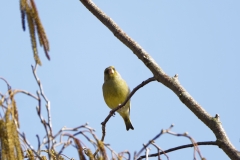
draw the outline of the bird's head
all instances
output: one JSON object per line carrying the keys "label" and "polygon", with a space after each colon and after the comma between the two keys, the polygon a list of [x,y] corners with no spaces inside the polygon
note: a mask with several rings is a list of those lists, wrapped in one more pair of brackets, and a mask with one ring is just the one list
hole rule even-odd
{"label": "bird's head", "polygon": [[111,66],[107,67],[104,71],[104,81],[108,81],[107,80],[116,78],[120,76],[119,74],[114,67],[115,66]]}

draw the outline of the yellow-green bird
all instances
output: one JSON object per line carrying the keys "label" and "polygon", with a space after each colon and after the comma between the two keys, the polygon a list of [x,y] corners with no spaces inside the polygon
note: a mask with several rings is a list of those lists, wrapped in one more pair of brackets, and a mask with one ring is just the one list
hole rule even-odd
{"label": "yellow-green bird", "polygon": [[[116,70],[113,66],[109,66],[111,67],[106,68],[104,72],[104,83],[102,87],[103,92],[103,96],[105,101],[109,108],[113,109],[117,107],[125,101],[127,97],[130,93],[130,90],[127,84],[124,79],[121,78],[121,76]],[[130,100],[129,100],[124,107],[117,111],[122,117],[124,120],[126,126],[126,130],[132,129],[133,130],[134,129],[131,123],[130,118]]]}

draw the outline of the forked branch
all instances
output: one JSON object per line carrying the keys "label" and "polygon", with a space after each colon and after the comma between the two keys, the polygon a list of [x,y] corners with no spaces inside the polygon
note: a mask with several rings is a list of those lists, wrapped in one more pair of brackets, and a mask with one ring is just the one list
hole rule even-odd
{"label": "forked branch", "polygon": [[136,56],[140,59],[153,74],[157,81],[161,83],[170,89],[178,96],[182,103],[184,103],[203,123],[211,129],[214,134],[216,138],[217,145],[230,157],[228,158],[239,160],[240,158],[240,154],[232,144],[226,134],[220,122],[219,118],[212,117],[209,113],[207,113],[203,107],[194,99],[178,81],[177,77],[171,77],[166,74],[162,69],[146,51],[136,42],[123,31],[115,22],[102,11],[90,0],[80,0],[84,6],[104,24],[116,37],[130,49],[131,49]]}
{"label": "forked branch", "polygon": [[106,124],[111,117],[112,116],[113,116],[116,111],[120,109],[124,106],[125,106],[129,99],[134,95],[137,90],[149,83],[156,80],[154,77],[152,77],[144,81],[132,90],[131,92],[123,103],[114,109],[111,110],[109,114],[101,124],[102,124],[102,132],[103,134],[101,140],[104,141],[105,133],[106,133],[105,130]]}

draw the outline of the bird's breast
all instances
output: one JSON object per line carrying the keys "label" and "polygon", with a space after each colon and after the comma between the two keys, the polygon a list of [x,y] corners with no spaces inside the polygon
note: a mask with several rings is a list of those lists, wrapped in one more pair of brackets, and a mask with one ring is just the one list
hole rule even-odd
{"label": "bird's breast", "polygon": [[106,81],[103,85],[103,93],[104,99],[107,105],[111,108],[115,108],[120,104],[124,102],[127,97],[129,93],[129,90],[127,85],[125,81],[123,80],[112,80],[110,81]]}

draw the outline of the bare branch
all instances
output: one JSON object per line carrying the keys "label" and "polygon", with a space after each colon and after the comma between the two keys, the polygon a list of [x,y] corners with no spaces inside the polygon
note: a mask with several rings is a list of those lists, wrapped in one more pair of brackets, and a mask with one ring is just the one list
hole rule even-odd
{"label": "bare branch", "polygon": [[139,156],[143,151],[146,147],[147,147],[153,142],[157,139],[162,135],[168,131],[169,130],[173,128],[173,125],[172,125],[166,130],[160,130],[162,131],[158,134],[145,145],[134,157],[134,159],[137,159]]}
{"label": "bare branch", "polygon": [[[129,151],[125,150],[127,151],[120,152],[119,155],[120,155],[126,159],[126,160],[130,160],[131,159],[131,155]],[[127,154],[128,156],[128,158],[125,158],[123,155],[123,154]]]}
{"label": "bare branch", "polygon": [[40,155],[37,153],[27,140],[25,134],[26,133],[22,133],[22,135],[19,131],[19,134],[22,138],[24,142],[28,147],[29,148],[30,148],[37,158],[38,157],[40,159],[41,159]]}
{"label": "bare branch", "polygon": [[[172,124],[169,128],[165,130],[160,130],[162,131],[158,134],[145,145],[144,146],[136,155],[135,153],[134,159],[137,160],[135,159],[139,160],[143,158],[147,158],[146,155],[144,156],[139,157],[139,155],[143,152],[144,148],[146,150],[147,147],[151,144],[157,148],[158,149],[158,153],[150,155],[158,156],[158,159],[160,159],[160,155],[163,154],[167,157],[168,160],[170,158],[166,155],[167,151],[170,152],[169,150],[165,151],[164,151],[153,142],[162,135],[166,133],[171,135],[178,136],[183,136],[188,138],[192,142],[192,146],[190,147],[194,147],[194,159],[196,159],[196,155],[195,152],[197,151],[201,159],[205,159],[202,156],[198,147],[198,143],[194,141],[194,139],[186,133],[181,134],[172,132],[171,129],[172,129],[174,125]],[[180,145],[180,148],[178,147],[175,148],[182,149]],[[216,144],[218,143],[214,142],[215,145],[218,145]],[[182,147],[185,148],[187,147]],[[202,142],[201,144],[203,144]],[[184,146],[186,146],[185,144]]]}
{"label": "bare branch", "polygon": [[22,93],[27,95],[35,99],[36,100],[38,100],[38,97],[37,97],[31,93],[27,91],[16,89],[18,90],[14,90],[13,93],[14,94],[18,93]]}
{"label": "bare branch", "polygon": [[160,152],[161,151],[167,158],[169,160],[169,158],[165,152],[158,146],[154,143],[156,142],[151,142],[152,145],[157,148],[158,152],[158,160],[161,160],[160,155],[161,155]]}
{"label": "bare branch", "polygon": [[40,149],[41,145],[39,135],[36,135],[38,142],[38,149],[37,150],[38,154],[40,154],[41,148]]}
{"label": "bare branch", "polygon": [[[48,153],[51,153],[51,149],[53,149],[53,145],[50,144],[51,141],[53,141],[52,136],[53,138],[52,126],[51,119],[50,106],[50,102],[45,95],[43,89],[40,79],[38,77],[36,72],[38,64],[36,64],[34,68],[33,64],[31,67],[32,67],[32,71],[35,78],[39,87],[40,91],[40,92],[41,93],[37,92],[39,105],[37,108],[37,112],[40,119],[45,129],[46,133],[47,140],[48,146]],[[41,101],[40,94],[43,97],[46,103],[47,114],[48,116],[48,120],[47,123],[43,117],[42,118],[41,111]],[[51,154],[48,154],[49,158],[50,160],[51,158]]]}
{"label": "bare branch", "polygon": [[[184,145],[176,147],[166,150],[163,152],[156,153],[154,154],[150,154],[149,157],[155,157],[159,155],[159,154],[161,155],[165,153],[173,152],[174,151],[186,148],[194,147],[194,144],[186,144],[188,145]],[[197,142],[195,143],[199,146],[200,145],[217,145],[216,141],[208,141],[206,142]],[[143,156],[141,156],[136,160],[142,160],[140,159],[146,158],[144,154]]]}
{"label": "bare branch", "polygon": [[187,134],[189,133],[178,134],[180,133],[175,133],[169,130],[167,130],[166,133],[176,136],[181,136],[186,137],[192,142],[194,149],[194,159],[196,159],[196,151],[197,151],[201,159],[203,159],[203,158],[198,147],[198,146],[195,141],[192,137]]}
{"label": "bare branch", "polygon": [[103,135],[102,136],[101,141],[104,141],[105,134],[106,132],[105,133],[105,128],[106,124],[111,117],[112,116],[113,116],[116,111],[122,108],[135,93],[136,91],[144,86],[149,83],[156,80],[154,79],[156,78],[152,77],[144,81],[132,90],[131,92],[123,103],[114,109],[111,110],[109,114],[106,118],[101,124],[102,124],[102,131]]}
{"label": "bare branch", "polygon": [[116,158],[120,158],[118,157],[122,155],[119,155],[111,148],[109,144],[104,144],[104,146],[105,146],[110,150],[112,155],[112,159],[116,159],[114,157],[114,154]]}
{"label": "bare branch", "polygon": [[7,85],[9,91],[11,88],[11,87],[7,80],[2,77],[0,77],[0,79],[2,79]]}
{"label": "bare branch", "polygon": [[[213,117],[205,111],[205,110],[186,90],[178,81],[177,77],[171,77],[166,74],[148,53],[136,42],[123,31],[115,22],[102,11],[90,0],[80,0],[84,6],[104,24],[116,37],[130,49],[131,49],[136,56],[140,59],[153,74],[157,81],[161,83],[170,89],[178,96],[182,103],[184,103],[202,122],[212,130],[216,137],[218,146],[232,159],[240,159],[240,152],[233,146],[223,128],[221,124],[220,120]],[[105,130],[103,130],[103,134],[105,134]],[[102,141],[104,139],[104,135],[103,137]]]}
{"label": "bare branch", "polygon": [[144,143],[143,145],[145,149],[145,152],[146,160],[148,160],[148,156],[149,154],[150,148],[148,148]]}

